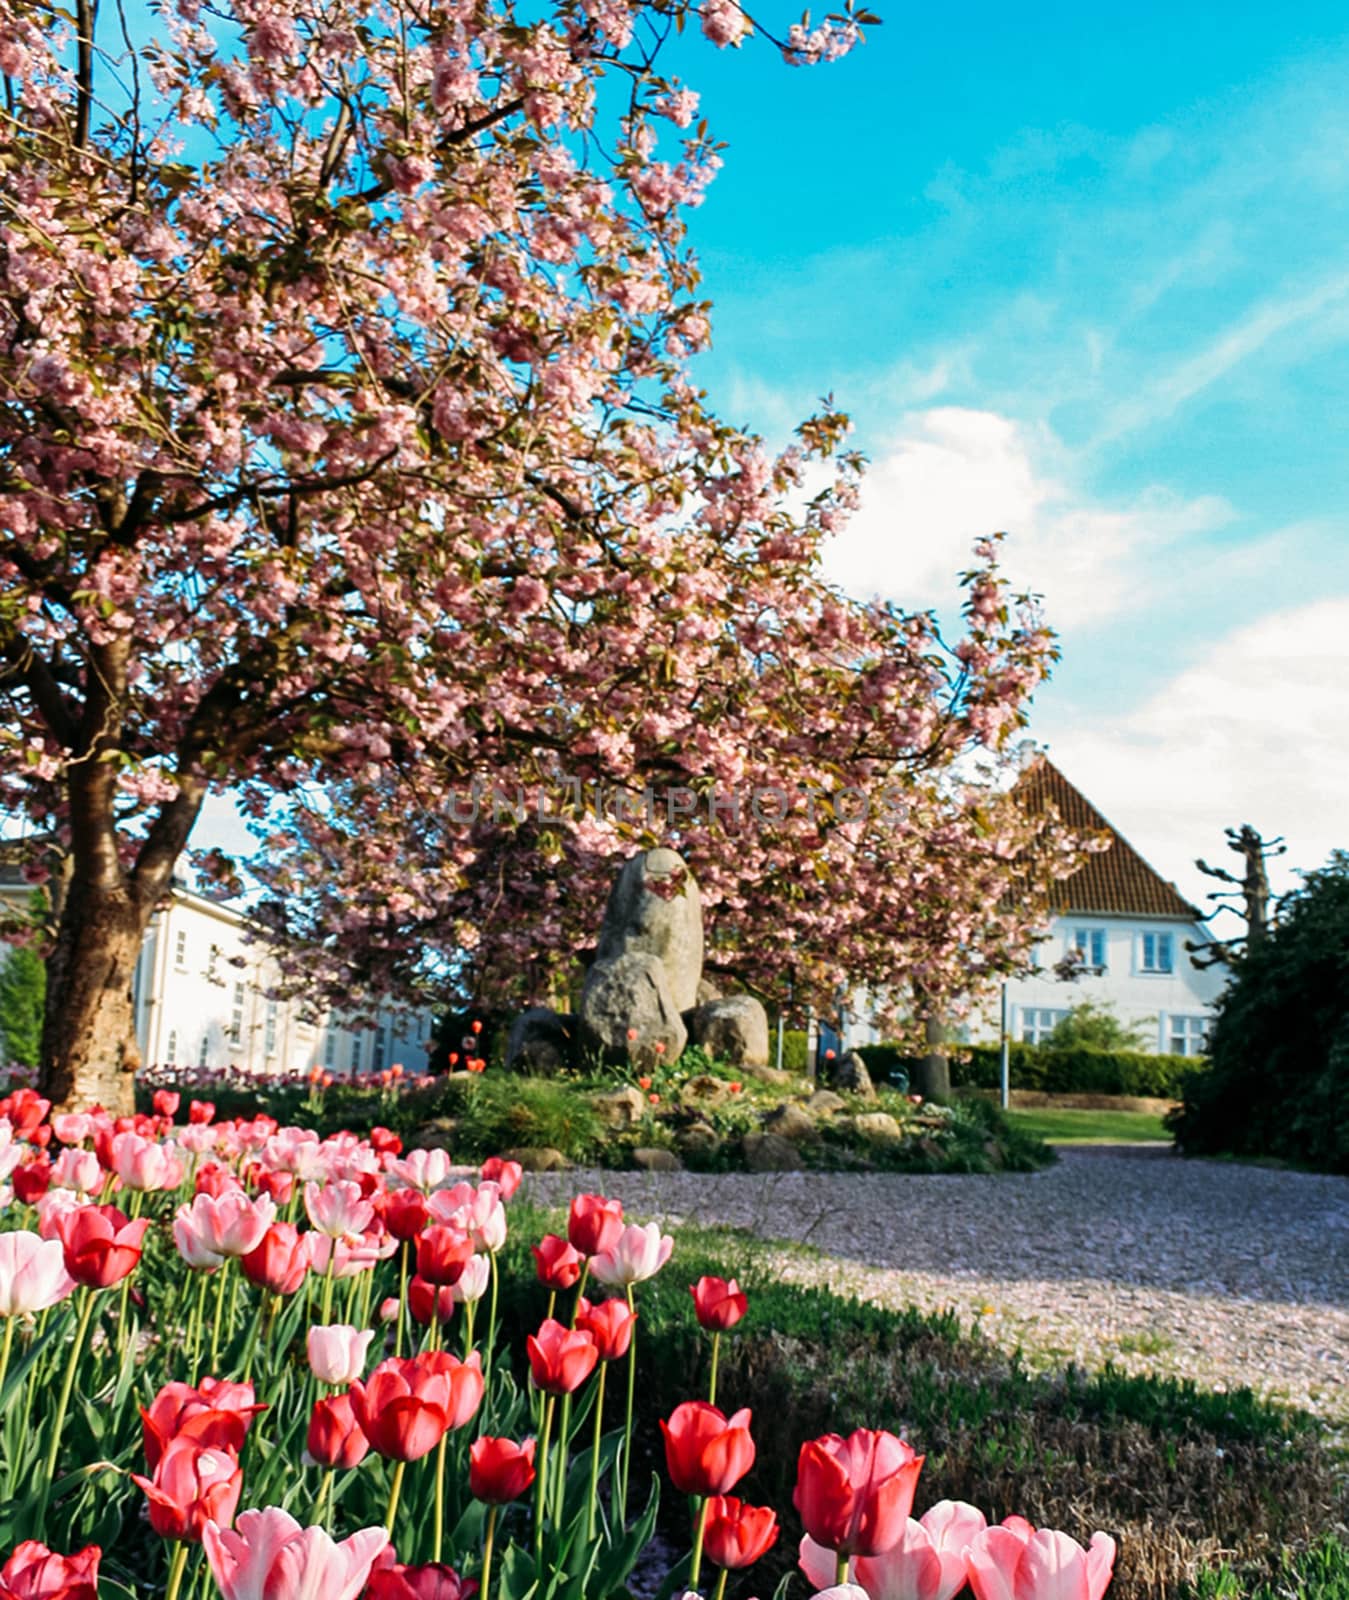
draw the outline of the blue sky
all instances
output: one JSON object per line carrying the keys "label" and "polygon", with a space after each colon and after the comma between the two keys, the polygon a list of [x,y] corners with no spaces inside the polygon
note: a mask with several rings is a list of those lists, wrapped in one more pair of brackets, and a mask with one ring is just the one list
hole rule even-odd
{"label": "blue sky", "polygon": [[[1065,657],[1035,706],[1031,733],[1160,870],[1196,898],[1208,888],[1191,859],[1223,857],[1222,828],[1245,821],[1290,840],[1286,867],[1317,865],[1342,844],[1349,765],[1349,30],[1331,6],[1172,5],[888,8],[858,53],[828,68],[788,69],[763,41],[719,53],[688,33],[668,63],[702,94],[702,110],[727,148],[724,169],[690,224],[713,306],[714,348],[696,370],[721,412],[781,442],[822,393],[835,393],[874,464],[863,512],[829,555],[835,578],[861,595],[879,591],[907,605],[949,607],[974,537],[1006,528],[1012,576],[1042,594]],[[240,842],[227,807],[214,807],[197,834]]]}
{"label": "blue sky", "polygon": [[1349,30],[1329,6],[1004,7],[984,4],[891,12],[854,57],[826,69],[789,70],[764,46],[717,54],[685,40],[678,63],[727,149],[724,168],[691,225],[714,310],[715,347],[698,372],[723,412],[778,439],[827,390],[851,413],[874,468],[864,512],[830,557],[840,582],[916,605],[948,605],[971,538],[992,526],[1009,530],[1013,576],[1043,594],[1065,658],[1036,705],[1031,732],[1159,869],[1195,896],[1206,888],[1190,858],[1222,855],[1221,828],[1247,820],[1289,838],[1288,866],[1316,866],[1349,832],[1341,829],[1349,766]]}

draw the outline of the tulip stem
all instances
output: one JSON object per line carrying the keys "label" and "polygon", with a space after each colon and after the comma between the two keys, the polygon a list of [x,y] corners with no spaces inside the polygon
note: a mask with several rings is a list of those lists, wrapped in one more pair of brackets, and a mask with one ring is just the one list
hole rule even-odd
{"label": "tulip stem", "polygon": [[334,1473],[333,1469],[326,1469],[323,1474],[318,1495],[316,1499],[313,1514],[314,1524],[327,1529],[329,1524],[329,1519],[326,1513],[327,1506],[331,1501],[331,1492]]}
{"label": "tulip stem", "polygon": [[210,1356],[210,1367],[213,1375],[218,1362],[219,1339],[224,1303],[224,1287],[228,1266],[227,1262],[221,1265],[217,1279]]}
{"label": "tulip stem", "polygon": [[727,1582],[728,1572],[727,1568],[720,1569],[716,1588],[714,1592],[713,1600],[724,1600],[724,1596]]}
{"label": "tulip stem", "polygon": [[487,1335],[484,1347],[484,1392],[486,1393],[489,1386],[496,1335],[498,1308],[498,1289],[499,1275],[496,1253],[490,1251],[489,1256],[491,1281]]}
{"label": "tulip stem", "polygon": [[850,1556],[843,1552],[838,1552],[836,1556],[836,1576],[835,1581],[836,1585],[844,1585],[850,1582]]}
{"label": "tulip stem", "polygon": [[536,1490],[534,1541],[535,1545],[536,1564],[541,1582],[543,1571],[543,1536],[546,1496],[548,1453],[556,1396],[549,1393],[545,1403],[542,1429],[540,1433]]}
{"label": "tulip stem", "polygon": [[87,1286],[57,1404],[50,1447],[46,1461],[43,1485],[35,1522],[35,1537],[41,1540],[44,1530],[48,1499],[57,1464],[62,1433],[76,1373],[94,1305],[95,1291]]}
{"label": "tulip stem", "polygon": [[556,1289],[550,1290],[546,1318],[546,1320],[553,1320],[555,1312],[557,1295]]}
{"label": "tulip stem", "polygon": [[598,1491],[598,1475],[602,1433],[602,1418],[607,1368],[607,1362],[600,1361],[595,1403],[595,1412],[587,1526],[587,1539],[592,1546],[596,1535],[596,1522]]}
{"label": "tulip stem", "polygon": [[3,1390],[12,1347],[15,1317],[11,1314],[5,1317],[5,1329],[3,1345],[0,1349],[0,1393]]}
{"label": "tulip stem", "polygon": [[708,1497],[700,1497],[695,1515],[694,1537],[690,1569],[689,1588],[696,1592],[698,1588],[702,1558],[708,1503]]}
{"label": "tulip stem", "polygon": [[445,1461],[448,1436],[448,1431],[441,1435],[436,1451],[434,1495],[433,1530],[433,1562],[440,1563],[443,1542],[445,1471]]}
{"label": "tulip stem", "polygon": [[170,1561],[165,1600],[176,1600],[181,1583],[189,1552],[189,1544],[185,1541],[178,1541]]}
{"label": "tulip stem", "polygon": [[395,1465],[385,1522],[386,1533],[392,1538],[395,1519],[406,1463],[400,1459]]}
{"label": "tulip stem", "polygon": [[408,1258],[410,1242],[404,1239],[400,1251],[400,1280],[398,1309],[395,1338],[395,1357],[402,1358],[405,1319],[407,1310]]}
{"label": "tulip stem", "polygon": [[[628,1375],[624,1441],[621,1462],[621,1472],[617,1485],[618,1492],[617,1527],[625,1530],[632,1444],[637,1344],[635,1320],[632,1327],[628,1356]],[[633,1288],[629,1283],[626,1292],[629,1309],[635,1314]]]}
{"label": "tulip stem", "polygon": [[720,1330],[714,1330],[712,1336],[712,1350],[709,1395],[709,1403],[715,1406],[717,1385],[720,1336]]}
{"label": "tulip stem", "polygon": [[493,1504],[489,1509],[484,1542],[479,1591],[479,1600],[489,1600],[489,1593],[495,1529],[499,1507]]}
{"label": "tulip stem", "polygon": [[337,1239],[330,1237],[328,1259],[324,1279],[321,1322],[325,1326],[330,1323],[330,1317],[335,1271],[336,1249]]}

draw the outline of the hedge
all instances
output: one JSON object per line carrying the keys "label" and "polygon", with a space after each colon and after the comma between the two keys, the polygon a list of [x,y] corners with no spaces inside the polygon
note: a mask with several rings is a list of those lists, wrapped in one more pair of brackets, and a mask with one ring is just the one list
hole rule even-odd
{"label": "hedge", "polygon": [[[1054,1093],[1108,1094],[1179,1099],[1185,1077],[1207,1066],[1203,1058],[1132,1051],[1112,1051],[1085,1047],[1051,1048],[1014,1041],[1009,1048],[1010,1088]],[[1001,1082],[1000,1050],[997,1045],[974,1045],[953,1050],[950,1065],[952,1087],[997,1088]],[[892,1081],[902,1071],[913,1081],[916,1058],[894,1045],[864,1046],[860,1052],[873,1076],[882,1081]]]}

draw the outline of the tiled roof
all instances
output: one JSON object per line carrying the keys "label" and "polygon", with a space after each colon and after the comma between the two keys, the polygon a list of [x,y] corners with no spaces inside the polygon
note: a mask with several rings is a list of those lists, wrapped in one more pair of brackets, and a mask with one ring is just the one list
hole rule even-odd
{"label": "tiled roof", "polygon": [[1108,834],[1111,842],[1105,850],[1090,854],[1079,870],[1051,885],[1050,902],[1057,913],[1179,918],[1195,922],[1202,914],[1182,897],[1174,885],[1161,877],[1044,755],[1033,758],[1012,789],[1013,796],[1034,816],[1052,805],[1062,822],[1074,830]]}

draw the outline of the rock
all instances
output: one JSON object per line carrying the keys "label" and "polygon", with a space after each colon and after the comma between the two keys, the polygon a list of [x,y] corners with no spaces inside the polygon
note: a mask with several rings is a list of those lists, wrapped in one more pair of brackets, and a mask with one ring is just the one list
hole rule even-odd
{"label": "rock", "polygon": [[791,1102],[783,1102],[764,1116],[763,1125],[765,1131],[782,1137],[794,1143],[814,1140],[819,1137],[814,1120],[806,1110]]}
{"label": "rock", "polygon": [[710,1055],[738,1066],[767,1068],[769,1057],[769,1032],[767,1015],[761,1003],[749,995],[737,995],[701,1004],[693,1013],[691,1032],[694,1040]]}
{"label": "rock", "polygon": [[905,1136],[897,1120],[888,1113],[881,1111],[858,1114],[852,1121],[851,1126],[856,1136],[868,1142],[877,1143],[901,1142]]}
{"label": "rock", "polygon": [[680,1091],[680,1098],[686,1102],[693,1101],[702,1106],[714,1107],[723,1104],[730,1096],[729,1088],[726,1082],[709,1074],[700,1074],[683,1082]]}
{"label": "rock", "polygon": [[803,1164],[796,1146],[789,1140],[776,1133],[768,1132],[747,1133],[740,1142],[746,1170],[758,1172],[799,1170]]}
{"label": "rock", "polygon": [[788,1070],[767,1066],[759,1066],[749,1063],[742,1063],[742,1070],[745,1076],[774,1087],[791,1088],[798,1086],[801,1081],[800,1076]]}
{"label": "rock", "polygon": [[876,1099],[875,1090],[864,1060],[856,1050],[844,1055],[834,1066],[830,1081],[834,1088],[853,1093],[867,1100]]}
{"label": "rock", "polygon": [[714,1128],[707,1122],[697,1121],[679,1131],[675,1136],[676,1147],[686,1156],[711,1156],[721,1148],[722,1141]]}
{"label": "rock", "polygon": [[841,1096],[827,1089],[819,1089],[814,1092],[805,1103],[804,1110],[815,1118],[831,1116],[846,1110],[846,1103]]}
{"label": "rock", "polygon": [[590,1097],[590,1103],[604,1124],[609,1127],[624,1128],[633,1126],[642,1120],[648,1108],[648,1103],[642,1093],[634,1087],[626,1086],[615,1090],[596,1093]]}
{"label": "rock", "polygon": [[626,863],[614,884],[607,903],[596,952],[596,966],[638,953],[657,958],[664,964],[676,1015],[697,1005],[703,955],[703,931],[701,901],[696,881],[680,856],[670,849],[658,848],[638,854]]}
{"label": "rock", "polygon": [[637,1147],[632,1152],[634,1163],[640,1169],[653,1172],[673,1172],[682,1170],[682,1164],[673,1151],[659,1147]]}
{"label": "rock", "polygon": [[694,1005],[700,1006],[722,998],[722,992],[714,982],[706,977],[702,977],[698,982]]}
{"label": "rock", "polygon": [[661,1053],[671,1063],[683,1052],[688,1037],[670,988],[669,977],[663,961],[653,954],[636,951],[596,962],[587,974],[580,1005],[583,1046],[598,1051],[608,1059],[636,1059],[649,1062]]}
{"label": "rock", "polygon": [[504,1159],[516,1161],[525,1172],[547,1172],[569,1170],[572,1164],[561,1152],[552,1147],[517,1147],[501,1153]]}
{"label": "rock", "polygon": [[451,1150],[458,1125],[457,1119],[446,1117],[432,1120],[417,1130],[408,1141],[408,1148],[434,1149],[438,1148]]}
{"label": "rock", "polygon": [[527,1009],[515,1018],[509,1033],[506,1054],[506,1067],[520,1072],[544,1076],[553,1076],[572,1062],[575,1046],[576,1018],[542,1007]]}

